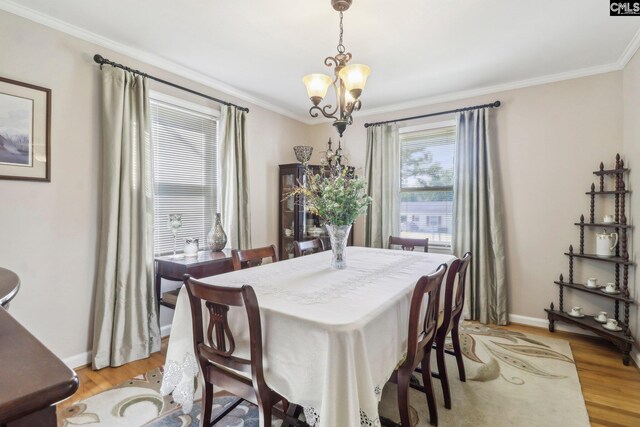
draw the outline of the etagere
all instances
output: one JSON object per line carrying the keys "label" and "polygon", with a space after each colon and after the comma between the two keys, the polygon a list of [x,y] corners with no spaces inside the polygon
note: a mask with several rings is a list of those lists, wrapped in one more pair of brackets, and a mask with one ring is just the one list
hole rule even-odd
{"label": "etagere", "polygon": [[[279,165],[279,222],[278,226],[279,246],[279,259],[283,260],[293,257],[293,241],[303,241],[318,238],[322,239],[325,249],[331,248],[328,234],[319,217],[310,212],[299,197],[291,198],[285,197],[299,183],[304,182],[305,170],[304,165],[300,163]],[[321,166],[311,165],[309,167],[315,175],[321,171]],[[348,245],[353,245],[353,227],[348,240]]]}
{"label": "etagere", "polygon": [[[592,332],[614,344],[621,351],[623,363],[628,366],[630,362],[630,352],[634,341],[629,324],[629,313],[630,305],[634,303],[629,288],[629,268],[633,266],[628,253],[628,234],[632,228],[627,219],[626,212],[626,198],[630,195],[630,191],[626,190],[624,177],[631,171],[624,167],[624,162],[618,153],[614,169],[605,169],[604,164],[600,162],[599,170],[593,172],[599,179],[598,190],[594,182],[586,195],[590,195],[590,206],[589,221],[585,222],[584,214],[580,216],[580,221],[574,224],[579,227],[580,237],[579,249],[576,253],[572,245],[565,254],[569,259],[569,273],[567,282],[561,274],[555,284],[559,286],[559,306],[556,311],[553,303],[545,310],[548,314],[549,330],[554,333],[556,320],[570,323]],[[572,316],[564,310],[564,289],[584,292],[600,297],[613,304],[615,318],[622,330],[616,331],[605,329],[591,314],[580,318]],[[606,293],[598,288],[590,288],[581,283],[574,282],[574,264],[575,260],[594,261],[612,264],[614,268],[615,286],[619,293]],[[619,237],[614,256],[607,257],[594,254],[584,253],[585,231],[590,229],[614,229]],[[595,204],[597,196],[614,196],[614,215],[613,222],[596,221]],[[613,180],[614,190],[605,190],[605,176]]]}

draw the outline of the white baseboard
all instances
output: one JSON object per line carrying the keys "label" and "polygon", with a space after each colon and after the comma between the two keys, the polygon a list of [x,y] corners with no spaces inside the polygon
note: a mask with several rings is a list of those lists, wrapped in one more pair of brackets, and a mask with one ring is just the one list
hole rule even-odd
{"label": "white baseboard", "polygon": [[[62,360],[69,368],[73,369],[77,369],[91,364],[92,355],[92,351],[87,351],[79,354],[62,359]],[[162,338],[170,335],[171,329],[171,324],[160,327],[160,333]]]}
{"label": "white baseboard", "polygon": [[[512,323],[544,328],[548,328],[549,320],[542,318],[536,318],[513,314],[509,314],[509,321]],[[559,331],[591,336],[597,336],[597,335],[581,328],[570,325],[567,325],[560,322],[555,322],[555,329]],[[631,351],[631,356],[637,367],[640,367],[640,352],[635,344]]]}

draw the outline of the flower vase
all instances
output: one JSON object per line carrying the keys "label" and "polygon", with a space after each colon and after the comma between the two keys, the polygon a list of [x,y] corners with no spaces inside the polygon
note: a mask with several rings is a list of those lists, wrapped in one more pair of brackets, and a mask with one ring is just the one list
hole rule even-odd
{"label": "flower vase", "polygon": [[208,234],[208,238],[207,239],[209,247],[211,251],[222,251],[225,247],[227,242],[227,238],[226,234],[223,229],[221,219],[221,214],[216,212],[216,219],[214,225]]}
{"label": "flower vase", "polygon": [[331,269],[343,269],[347,267],[346,262],[346,245],[352,225],[341,225],[343,226],[326,224],[326,228],[330,238],[332,254]]}

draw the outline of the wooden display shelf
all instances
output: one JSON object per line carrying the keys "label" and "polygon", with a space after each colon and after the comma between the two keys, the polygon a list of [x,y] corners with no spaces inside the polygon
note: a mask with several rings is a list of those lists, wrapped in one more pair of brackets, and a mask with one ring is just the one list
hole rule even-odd
{"label": "wooden display shelf", "polygon": [[620,168],[618,169],[602,170],[594,171],[593,174],[598,176],[605,175],[611,175],[622,174],[630,171],[630,169],[626,168]]}
{"label": "wooden display shelf", "polygon": [[581,223],[578,222],[573,224],[578,226],[595,227],[602,227],[621,228],[629,229],[633,228],[633,226],[628,224],[612,223]]}
{"label": "wooden display shelf", "polygon": [[617,294],[612,294],[601,291],[601,288],[589,288],[583,285],[585,284],[562,282],[558,281],[554,281],[555,284],[564,286],[569,288],[596,295],[606,297],[611,299],[620,301],[625,303],[634,304],[634,299],[624,297],[623,293],[621,292]]}
{"label": "wooden display shelf", "polygon": [[590,191],[584,193],[587,195],[602,195],[623,194],[630,194],[630,190],[607,190],[603,191]]}
{"label": "wooden display shelf", "polygon": [[625,333],[625,326],[622,322],[618,322],[624,330],[618,332],[612,331],[606,329],[590,315],[586,315],[581,318],[573,317],[563,311],[555,310],[553,308],[545,309],[548,315],[549,325],[549,332],[555,332],[555,321],[563,321],[578,326],[583,329],[590,331],[603,338],[613,343],[623,354],[623,363],[628,366],[631,362],[630,353],[634,340],[632,336]]}
{"label": "wooden display shelf", "polygon": [[634,263],[621,257],[604,257],[593,254],[584,254],[564,252],[565,255],[580,258],[596,260],[629,266]]}

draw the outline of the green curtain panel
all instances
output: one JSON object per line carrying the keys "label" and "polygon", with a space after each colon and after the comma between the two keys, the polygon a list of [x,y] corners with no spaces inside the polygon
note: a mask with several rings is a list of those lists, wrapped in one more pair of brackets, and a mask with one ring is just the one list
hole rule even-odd
{"label": "green curtain panel", "polygon": [[148,85],[144,78],[118,68],[104,65],[102,72],[102,154],[103,172],[102,195],[102,217],[94,316],[93,353],[93,369],[99,369],[109,366],[119,366],[132,361],[145,358],[160,348],[160,337],[157,308],[153,280],[153,196]]}
{"label": "green curtain panel", "polygon": [[246,128],[246,112],[239,110],[235,107],[224,105],[221,110],[221,136],[220,155],[222,199],[221,204],[222,220],[229,239],[228,246],[237,249],[246,249],[251,248],[251,237],[249,199],[249,189]]}
{"label": "green curtain panel", "polygon": [[455,256],[462,257],[465,252],[471,251],[473,256],[466,286],[465,318],[501,325],[506,325],[508,321],[507,304],[507,287],[505,271],[504,237],[501,193],[498,180],[496,159],[489,133],[489,108],[461,112],[456,115],[457,128],[456,137],[455,174],[453,216],[454,220],[453,241],[453,251]]}
{"label": "green curtain panel", "polygon": [[395,124],[384,124],[368,127],[365,166],[365,177],[368,183],[368,193],[373,199],[367,213],[365,225],[365,246],[369,247],[380,248],[386,247],[390,235],[399,235],[399,205],[400,169],[398,128]]}

